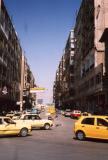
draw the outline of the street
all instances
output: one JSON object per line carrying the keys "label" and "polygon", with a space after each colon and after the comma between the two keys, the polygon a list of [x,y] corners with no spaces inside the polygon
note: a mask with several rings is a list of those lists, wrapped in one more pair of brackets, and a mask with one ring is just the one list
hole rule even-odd
{"label": "street", "polygon": [[74,136],[72,128],[75,120],[69,119],[71,118],[66,118],[60,115],[59,116],[59,117],[55,119],[55,124],[51,130],[33,130],[31,135],[24,138],[20,137],[1,137],[0,140],[0,160],[68,160],[77,160],[81,159],[85,160],[89,160],[93,159],[98,160],[107,160],[108,158],[108,141],[92,140],[91,139],[83,141],[79,141],[73,138]]}

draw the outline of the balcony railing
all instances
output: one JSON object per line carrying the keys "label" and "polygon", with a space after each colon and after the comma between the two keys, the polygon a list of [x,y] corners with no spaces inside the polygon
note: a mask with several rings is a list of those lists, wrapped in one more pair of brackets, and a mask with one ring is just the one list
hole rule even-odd
{"label": "balcony railing", "polygon": [[87,95],[98,92],[103,90],[103,64],[100,64],[100,65],[93,69],[88,72],[86,76],[81,79],[81,81],[79,81],[79,85],[77,94],[78,93],[80,95],[85,95],[85,94]]}
{"label": "balcony railing", "polygon": [[1,63],[7,67],[7,63],[1,56],[0,58],[0,63]]}
{"label": "balcony railing", "polygon": [[108,90],[108,76],[103,76],[103,88]]}

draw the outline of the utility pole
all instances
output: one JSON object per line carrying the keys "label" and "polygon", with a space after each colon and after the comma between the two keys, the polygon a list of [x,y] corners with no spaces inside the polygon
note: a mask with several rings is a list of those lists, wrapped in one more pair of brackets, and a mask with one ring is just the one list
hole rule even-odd
{"label": "utility pole", "polygon": [[21,81],[20,94],[20,111],[24,110],[23,109],[23,95],[24,81],[24,55],[22,54],[21,68]]}

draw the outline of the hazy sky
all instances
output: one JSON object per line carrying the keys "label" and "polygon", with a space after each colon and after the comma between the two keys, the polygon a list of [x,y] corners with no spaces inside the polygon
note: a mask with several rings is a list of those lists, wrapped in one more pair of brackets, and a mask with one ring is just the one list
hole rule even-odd
{"label": "hazy sky", "polygon": [[51,102],[53,96],[52,91],[53,83],[55,79],[55,74],[58,67],[59,62],[63,53],[63,50],[65,46],[67,38],[68,38],[69,32],[74,26],[76,14],[77,10],[78,10],[81,3],[81,0],[4,0],[6,7],[8,10],[9,14],[12,18],[13,19],[13,23],[18,34],[21,44],[22,47],[25,52],[27,59],[36,81],[36,84],[43,87],[47,88],[47,91],[43,94],[44,98],[44,102]]}

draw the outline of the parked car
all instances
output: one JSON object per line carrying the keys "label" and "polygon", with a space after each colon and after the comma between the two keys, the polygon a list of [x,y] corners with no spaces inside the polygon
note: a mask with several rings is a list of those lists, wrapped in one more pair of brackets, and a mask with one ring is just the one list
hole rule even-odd
{"label": "parked car", "polygon": [[106,116],[99,116],[93,115],[95,116],[82,116],[79,118],[80,119],[76,121],[74,127],[74,132],[76,136],[76,138],[80,140],[84,140],[86,138],[93,138],[104,139],[108,139],[108,120]]}
{"label": "parked car", "polygon": [[81,112],[81,116],[91,116],[92,114],[87,112],[83,112],[82,114]]}
{"label": "parked car", "polygon": [[79,110],[73,110],[71,113],[70,117],[73,118],[77,118],[81,116],[81,111]]}
{"label": "parked car", "polygon": [[12,116],[12,120],[16,120],[19,119],[22,113],[16,113]]}
{"label": "parked car", "polygon": [[15,114],[10,112],[6,114],[6,117],[8,117],[12,118],[14,115]]}
{"label": "parked car", "polygon": [[71,110],[70,109],[66,109],[64,113],[65,118],[66,117],[70,117],[71,113]]}
{"label": "parked car", "polygon": [[11,118],[7,117],[0,117],[0,135],[18,135],[23,137],[27,136],[30,132],[31,134],[31,125],[25,124],[26,123],[14,122]]}
{"label": "parked car", "polygon": [[23,114],[20,118],[19,120],[15,120],[15,122],[19,121],[23,122],[28,123],[30,124],[32,128],[43,128],[47,130],[51,128],[53,125],[53,121],[51,120],[46,119],[42,119],[38,114]]}
{"label": "parked car", "polygon": [[41,110],[33,108],[33,110],[32,108],[30,113],[39,114],[41,113]]}
{"label": "parked car", "polygon": [[14,120],[19,118],[20,117],[22,113],[20,112],[16,113],[12,113],[10,112],[6,114],[6,117],[9,117]]}

